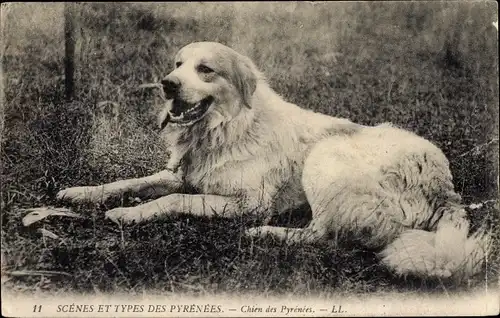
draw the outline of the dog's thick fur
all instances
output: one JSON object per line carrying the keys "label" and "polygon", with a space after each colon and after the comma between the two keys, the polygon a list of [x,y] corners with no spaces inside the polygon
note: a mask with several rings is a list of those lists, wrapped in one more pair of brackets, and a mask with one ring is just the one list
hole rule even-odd
{"label": "dog's thick fur", "polygon": [[[159,124],[163,129],[162,133],[172,150],[167,169],[149,177],[120,181],[99,186],[70,188],[59,192],[58,197],[76,201],[86,200],[96,202],[128,192],[162,198],[134,207],[112,209],[105,214],[114,221],[143,221],[160,214],[183,212],[198,215],[224,215],[228,217],[260,211],[278,213],[309,203],[312,210],[312,219],[306,228],[289,228],[266,226],[248,229],[247,235],[256,236],[272,234],[282,239],[309,242],[334,237],[345,240],[357,238],[368,248],[380,249],[382,262],[401,275],[412,274],[443,277],[468,277],[480,271],[486,251],[487,236],[483,234],[468,235],[469,225],[459,196],[454,190],[448,162],[442,152],[430,142],[411,133],[388,124],[369,127],[306,110],[285,101],[272,90],[250,59],[221,44],[209,42],[187,44],[176,56],[176,69],[165,78],[165,85],[174,83],[175,89],[169,88],[170,99],[159,116]],[[184,122],[179,114],[207,98],[211,103],[207,111],[193,120]],[[181,194],[186,185],[195,189],[197,194]],[[185,104],[175,104],[176,98]]]}

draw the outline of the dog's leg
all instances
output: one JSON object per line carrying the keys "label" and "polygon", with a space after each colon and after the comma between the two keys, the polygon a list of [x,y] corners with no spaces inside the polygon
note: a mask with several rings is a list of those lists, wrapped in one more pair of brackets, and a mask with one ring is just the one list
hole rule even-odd
{"label": "dog's leg", "polygon": [[307,243],[311,243],[319,240],[325,236],[326,232],[322,227],[317,226],[312,222],[308,227],[304,228],[289,228],[283,227],[263,226],[251,228],[247,230],[245,234],[250,237],[257,238],[262,238],[268,235],[272,235],[280,240],[289,242],[294,243],[303,242]]}
{"label": "dog's leg", "polygon": [[130,193],[135,196],[144,197],[156,197],[169,194],[179,190],[182,186],[182,180],[169,170],[165,170],[147,177],[122,180],[102,185],[96,186],[73,187],[59,191],[57,195],[57,199],[62,200],[66,200],[76,202],[85,202],[98,203],[103,202],[112,197],[117,197],[126,193]]}
{"label": "dog's leg", "polygon": [[246,211],[238,198],[234,197],[230,197],[215,195],[198,195],[176,194],[171,194],[153,201],[137,206],[125,208],[116,208],[106,212],[106,217],[116,222],[121,221],[126,223],[133,222],[141,222],[163,214],[184,213],[200,216],[214,216],[218,215],[226,217],[233,217]]}

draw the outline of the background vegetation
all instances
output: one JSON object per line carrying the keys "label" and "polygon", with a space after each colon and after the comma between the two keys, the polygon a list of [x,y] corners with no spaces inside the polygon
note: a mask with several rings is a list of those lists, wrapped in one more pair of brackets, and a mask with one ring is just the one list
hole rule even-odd
{"label": "background vegetation", "polygon": [[[139,84],[157,82],[172,69],[172,54],[189,42],[206,40],[222,42],[251,57],[267,76],[272,87],[289,101],[314,110],[369,125],[389,121],[426,137],[440,147],[449,158],[457,189],[466,204],[488,202],[470,213],[474,225],[490,224],[498,237],[498,33],[491,23],[497,20],[497,5],[494,1],[451,2],[235,3],[199,3],[139,4],[89,3],[76,5],[78,13],[76,100],[64,103],[63,38],[63,4],[21,3],[2,5],[2,152],[1,156],[2,278],[4,285],[16,290],[99,291],[125,291],[137,294],[149,288],[164,292],[215,293],[221,291],[322,295],[369,292],[451,290],[455,285],[440,281],[396,278],[378,263],[375,253],[362,250],[351,244],[284,245],[270,239],[253,242],[242,237],[243,230],[255,222],[251,217],[235,220],[194,218],[182,215],[122,228],[104,219],[105,206],[74,206],[74,210],[85,215],[85,220],[53,217],[27,227],[22,226],[23,208],[51,205],[58,190],[69,186],[98,184],[125,178],[143,176],[162,169],[166,159],[165,150],[159,142],[154,117],[162,103],[156,91],[138,89]],[[3,276],[13,270],[45,270],[67,272],[69,276]],[[497,278],[498,252],[494,249],[486,275]],[[479,276],[463,288],[482,287],[486,282]],[[59,239],[42,238],[39,228],[53,231]],[[134,204],[128,197],[119,204]]]}

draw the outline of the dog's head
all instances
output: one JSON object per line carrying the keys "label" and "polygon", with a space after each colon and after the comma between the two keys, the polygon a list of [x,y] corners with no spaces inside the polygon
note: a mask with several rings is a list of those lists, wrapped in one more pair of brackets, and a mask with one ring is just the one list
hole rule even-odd
{"label": "dog's head", "polygon": [[209,121],[223,118],[228,121],[235,116],[245,107],[251,108],[251,99],[257,85],[258,72],[250,59],[221,44],[213,42],[196,42],[183,47],[175,56],[175,69],[162,80],[163,89],[168,100],[165,110],[159,119],[162,128],[169,122],[184,126],[189,126],[201,121]]}

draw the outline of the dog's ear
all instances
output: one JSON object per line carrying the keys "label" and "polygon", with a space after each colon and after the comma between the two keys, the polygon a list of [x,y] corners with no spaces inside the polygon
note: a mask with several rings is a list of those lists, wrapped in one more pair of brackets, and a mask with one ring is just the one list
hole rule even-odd
{"label": "dog's ear", "polygon": [[257,75],[256,68],[253,63],[250,59],[244,56],[237,56],[233,61],[233,83],[236,87],[240,93],[243,102],[246,107],[251,108],[251,100],[252,96],[256,89],[257,83]]}

